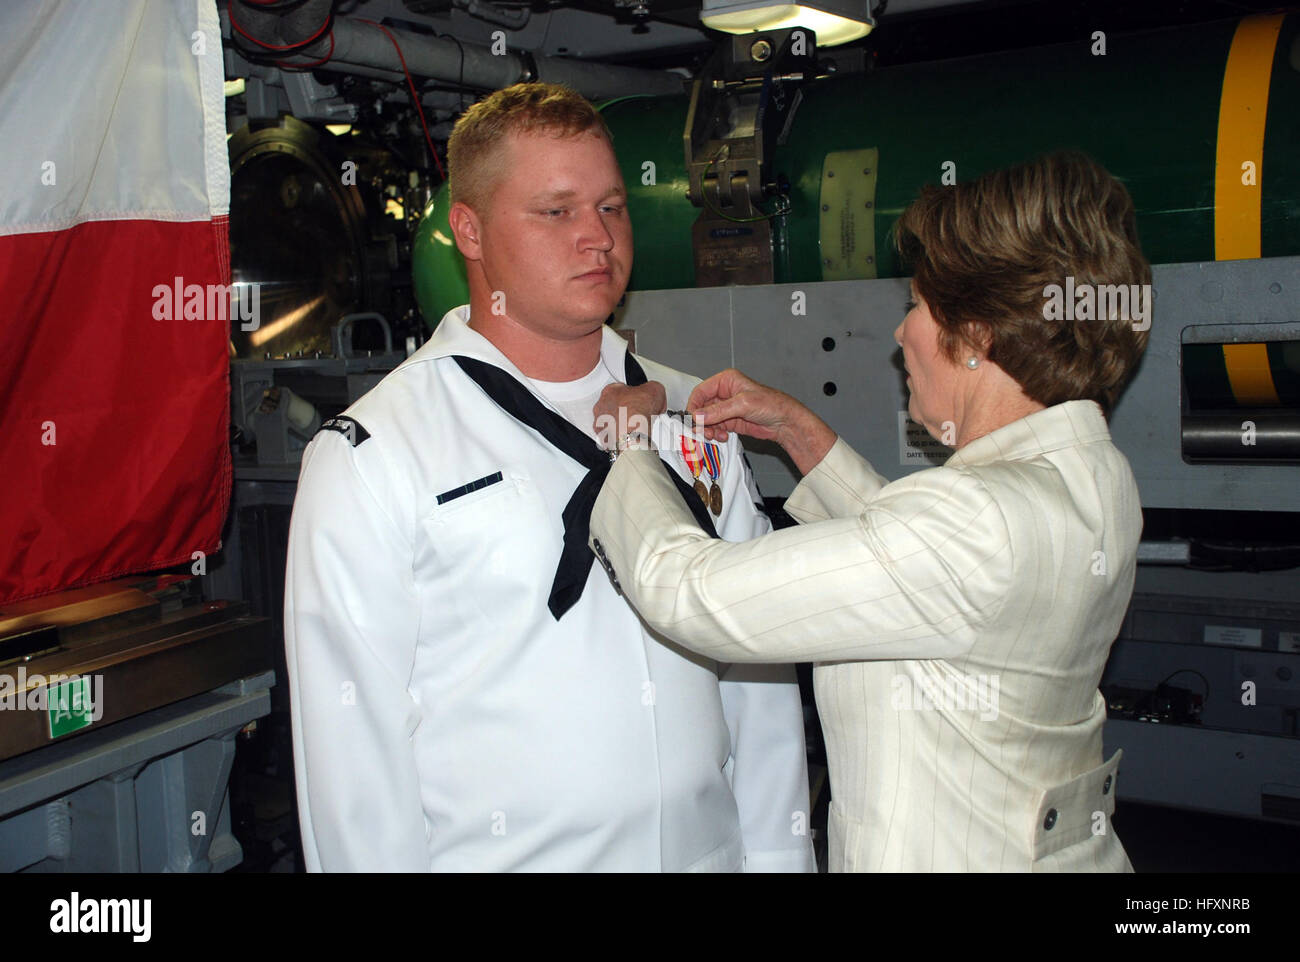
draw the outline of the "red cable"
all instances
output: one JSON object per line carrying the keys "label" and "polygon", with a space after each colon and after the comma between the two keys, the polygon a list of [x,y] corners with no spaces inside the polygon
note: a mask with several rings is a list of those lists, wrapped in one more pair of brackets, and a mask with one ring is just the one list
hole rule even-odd
{"label": "red cable", "polygon": [[228,15],[233,29],[250,41],[266,49],[277,51],[288,51],[308,45],[317,39],[332,24],[332,10],[328,13],[321,27],[307,39],[287,45],[279,46],[266,43],[246,32],[236,21],[233,14],[235,4],[232,0],[228,9]]}
{"label": "red cable", "polygon": [[279,68],[290,70],[294,72],[301,72],[305,70],[314,68],[323,64],[330,60],[333,54],[335,47],[335,39],[332,30],[329,36],[330,44],[329,50],[326,55],[318,60],[303,64],[281,64]]}
{"label": "red cable", "polygon": [[447,178],[429,133],[419,96],[399,45],[397,41],[385,26],[367,19],[357,18],[351,19],[374,26],[383,31],[395,47],[407,81],[431,154],[441,177],[445,182]]}

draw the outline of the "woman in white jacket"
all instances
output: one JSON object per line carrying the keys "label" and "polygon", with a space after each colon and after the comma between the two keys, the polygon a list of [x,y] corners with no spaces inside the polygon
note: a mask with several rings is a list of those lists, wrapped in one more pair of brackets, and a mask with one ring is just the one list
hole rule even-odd
{"label": "woman in white jacket", "polygon": [[[1132,870],[1111,824],[1118,757],[1101,759],[1105,706],[1097,685],[1131,595],[1142,519],[1137,488],[1127,461],[1110,440],[1106,418],[1146,345],[1150,270],[1137,245],[1133,205],[1123,186],[1086,156],[1060,153],[955,186],[925,190],[896,225],[899,249],[914,270],[913,303],[895,333],[908,374],[910,416],[957,451],[944,465],[889,483],[797,400],[728,370],[697,386],[688,404],[713,439],[735,432],[780,442],[804,476],[785,507],[801,524],[740,545],[706,538],[667,487],[646,442],[629,435],[593,511],[591,542],[647,622],[688,648],[730,662],[814,661],[817,699],[826,738],[833,795],[830,822],[831,868],[849,871]],[[594,412],[652,413],[657,399],[651,386],[609,388]],[[1103,298],[1103,317],[1058,310],[1064,290]]]}

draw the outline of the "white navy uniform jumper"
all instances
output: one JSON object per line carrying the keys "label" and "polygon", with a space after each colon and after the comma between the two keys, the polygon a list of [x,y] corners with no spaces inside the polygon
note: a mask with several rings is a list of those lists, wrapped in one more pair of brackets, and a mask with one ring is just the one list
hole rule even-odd
{"label": "white navy uniform jumper", "polygon": [[[564,542],[564,509],[589,469],[497,405],[457,358],[505,372],[549,410],[554,410],[495,345],[468,327],[468,306],[447,314],[428,342],[315,437],[304,454],[290,534],[284,618],[297,789],[306,867],[312,871],[812,871],[801,704],[791,665],[727,666],[685,651],[645,627],[599,562],[592,564],[577,600],[557,619],[548,605]],[[715,529],[725,540],[747,540],[771,529],[735,436],[718,450],[723,507]],[[652,429],[664,461],[691,484],[695,481],[679,449],[680,423],[660,416]],[[697,379],[644,360],[645,375],[664,384],[670,408],[682,409]],[[622,337],[604,329],[601,362],[622,381],[628,356]]]}

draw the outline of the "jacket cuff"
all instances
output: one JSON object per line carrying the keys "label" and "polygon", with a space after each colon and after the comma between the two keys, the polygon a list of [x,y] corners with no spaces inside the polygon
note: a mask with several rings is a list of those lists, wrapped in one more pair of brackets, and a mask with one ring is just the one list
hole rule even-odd
{"label": "jacket cuff", "polygon": [[798,484],[784,505],[784,510],[802,524],[844,516],[847,512],[843,510],[846,498],[854,502],[862,502],[862,496],[844,479],[852,473],[852,464],[855,454],[841,435],[823,458]]}

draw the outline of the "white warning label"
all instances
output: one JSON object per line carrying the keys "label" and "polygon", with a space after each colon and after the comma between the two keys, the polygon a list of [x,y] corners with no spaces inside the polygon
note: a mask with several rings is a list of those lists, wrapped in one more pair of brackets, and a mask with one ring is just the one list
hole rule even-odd
{"label": "white warning label", "polygon": [[941,443],[930,435],[924,426],[910,419],[907,411],[899,411],[899,452],[900,464],[904,466],[925,467],[942,465],[954,453],[952,449]]}
{"label": "white warning label", "polygon": [[1262,648],[1262,630],[1257,628],[1230,626],[1204,625],[1204,643],[1258,648]]}

